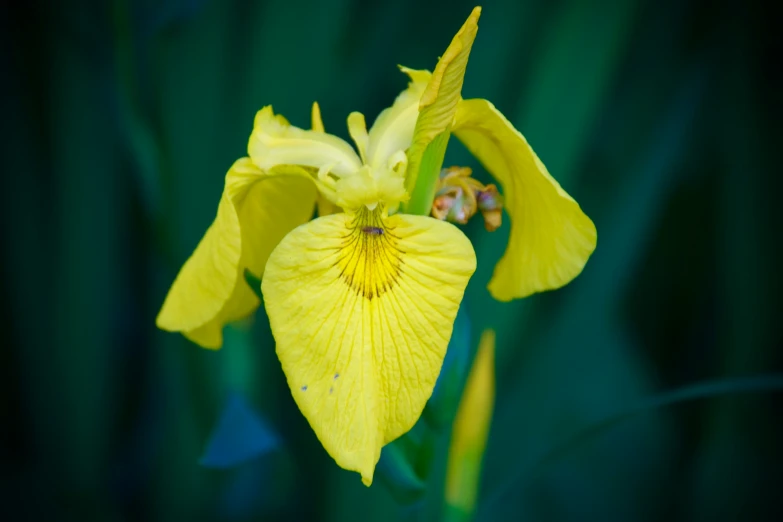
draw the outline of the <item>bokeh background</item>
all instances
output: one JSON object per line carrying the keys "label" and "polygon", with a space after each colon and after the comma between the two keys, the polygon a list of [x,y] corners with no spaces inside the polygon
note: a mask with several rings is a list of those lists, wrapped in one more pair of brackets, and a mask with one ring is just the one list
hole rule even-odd
{"label": "bokeh background", "polygon": [[[431,69],[474,5],[464,1],[364,1],[75,0],[71,2],[4,2],[0,10],[0,62],[2,98],[2,349],[0,363],[0,517],[4,520],[330,520],[437,520],[442,512],[443,465],[449,429],[438,438],[424,496],[415,503],[402,502],[382,479],[367,490],[356,475],[339,469],[326,455],[289,396],[263,309],[245,324],[227,330],[225,349],[212,353],[153,326],[169,284],[214,217],[227,167],[244,152],[256,109],[270,103],[296,125],[308,126],[310,103],[320,101],[327,130],[347,138],[345,116],[356,109],[373,119],[407,83],[395,64]],[[484,328],[497,330],[497,398],[479,495],[478,521],[685,520],[771,520],[783,513],[781,371],[780,169],[781,123],[779,22],[761,2],[656,0],[602,1],[486,1],[462,95],[491,99],[527,137],[545,164],[598,226],[598,248],[581,276],[562,290],[507,304],[493,302],[485,288],[508,235],[508,226],[487,235],[478,219],[466,226],[480,261],[467,293],[458,330],[469,359]],[[257,457],[229,470],[199,464],[224,408],[237,399],[253,414]],[[468,165],[490,180],[454,138],[446,163]]]}

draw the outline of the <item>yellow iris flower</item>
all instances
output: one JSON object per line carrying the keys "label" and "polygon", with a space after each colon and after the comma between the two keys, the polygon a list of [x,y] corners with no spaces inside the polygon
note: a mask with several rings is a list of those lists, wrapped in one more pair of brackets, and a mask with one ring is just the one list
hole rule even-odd
{"label": "yellow iris flower", "polygon": [[[228,173],[215,220],[172,284],[156,322],[161,329],[180,332],[202,347],[220,348],[223,325],[251,314],[261,303],[243,277],[245,269],[262,279],[261,288],[278,355],[295,401],[327,451],[342,468],[358,471],[369,486],[383,446],[408,431],[419,418],[437,379],[464,290],[477,265],[470,240],[454,225],[434,218],[405,212],[419,199],[431,206],[434,186],[430,173],[439,171],[449,134],[454,133],[501,184],[511,222],[509,245],[488,287],[493,297],[504,301],[564,285],[579,274],[596,244],[595,226],[549,174],[520,134],[487,100],[462,100],[460,95],[467,59],[476,34],[480,8],[475,9],[432,72],[403,69],[411,81],[390,107],[381,112],[368,132],[363,114],[355,112],[348,116],[348,128],[356,149],[342,139],[324,132],[317,103],[313,108],[311,131],[294,127],[267,106],[257,113],[246,156],[233,164]],[[317,204],[321,217],[310,221]]]}

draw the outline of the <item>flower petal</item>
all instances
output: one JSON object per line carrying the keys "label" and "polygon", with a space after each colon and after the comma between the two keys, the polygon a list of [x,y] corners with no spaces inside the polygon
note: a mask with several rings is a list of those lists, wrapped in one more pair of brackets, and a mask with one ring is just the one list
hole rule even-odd
{"label": "flower petal", "polygon": [[431,75],[428,71],[419,71],[401,67],[401,70],[409,76],[411,80],[406,88],[395,100],[392,106],[382,111],[378,116],[369,132],[369,143],[367,153],[369,164],[378,169],[384,168],[387,164],[388,159],[397,152],[407,150],[410,146],[413,137],[413,133],[419,111],[419,101]]}
{"label": "flower petal", "polygon": [[271,106],[267,106],[257,113],[248,146],[248,154],[256,165],[264,171],[279,165],[296,165],[321,169],[340,175],[351,175],[361,168],[362,162],[350,144],[338,137],[318,130],[305,130],[292,126],[282,117],[274,114]]}
{"label": "flower petal", "polygon": [[[341,212],[340,208],[328,198],[319,192],[317,204],[318,206],[318,216],[327,216],[330,214],[336,214],[337,212]],[[313,132],[326,132],[323,121],[321,118],[321,107],[318,106],[318,102],[313,102],[313,107],[310,118]]]}
{"label": "flower petal", "polygon": [[233,165],[226,176],[225,186],[216,217],[192,255],[184,264],[168,293],[157,319],[158,327],[170,331],[179,331],[195,342],[206,348],[219,348],[222,344],[222,329],[225,324],[250,314],[259,305],[259,300],[244,280],[243,273],[245,267],[260,277],[271,251],[289,231],[311,218],[315,204],[316,188],[308,178],[292,175],[269,175],[261,171],[247,158],[242,158]]}
{"label": "flower petal", "polygon": [[321,116],[320,107],[317,102],[314,102],[312,106],[311,113],[311,127],[312,131],[324,133],[325,129]]}
{"label": "flower petal", "polygon": [[412,196],[406,207],[406,212],[418,214],[428,214],[434,198],[435,184],[440,172],[457,106],[461,98],[461,91],[470,52],[478,30],[478,21],[482,8],[476,7],[455,36],[436,66],[419,103],[419,114],[416,122],[412,143],[408,152],[408,160],[406,178],[406,190]]}
{"label": "flower petal", "polygon": [[488,287],[493,296],[501,301],[524,297],[536,292],[558,288],[568,283],[580,273],[596,245],[597,235],[594,224],[582,211],[579,206],[552,177],[522,135],[490,102],[481,99],[463,100],[459,105],[453,132],[503,187],[506,208],[511,219],[511,230],[507,250],[497,265]]}
{"label": "flower petal", "polygon": [[[322,194],[319,192],[317,200],[318,215],[322,216],[340,212],[341,210],[338,206]],[[311,125],[312,131],[316,132],[325,133],[325,128],[321,116],[320,108],[317,102],[314,101],[311,112]]]}
{"label": "flower petal", "polygon": [[408,431],[419,418],[438,376],[460,302],[469,278],[475,269],[475,255],[468,239],[453,225],[427,217],[396,214],[390,217],[363,209],[354,214],[337,214],[316,219],[288,234],[271,255],[262,282],[262,292],[280,360],[296,402],[327,451],[341,467],[361,473],[364,484],[370,485],[382,446]]}
{"label": "flower petal", "polygon": [[350,136],[354,141],[359,152],[362,162],[366,162],[366,155],[369,139],[365,119],[363,114],[359,112],[351,112],[348,117],[347,122]]}

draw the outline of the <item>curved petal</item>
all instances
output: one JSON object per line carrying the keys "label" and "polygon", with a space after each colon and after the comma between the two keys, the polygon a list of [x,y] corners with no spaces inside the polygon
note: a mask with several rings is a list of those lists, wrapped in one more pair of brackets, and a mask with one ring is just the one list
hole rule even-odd
{"label": "curved petal", "polygon": [[225,186],[216,217],[192,255],[185,263],[171,287],[156,321],[158,327],[170,331],[180,331],[193,341],[206,348],[219,348],[222,344],[222,329],[225,324],[250,314],[259,305],[259,300],[244,280],[243,273],[245,268],[260,276],[273,249],[288,232],[312,217],[317,192],[312,182],[304,177],[292,175],[268,175],[253,165],[249,158],[242,158],[233,165],[226,176]]}
{"label": "curved petal", "polygon": [[453,225],[427,217],[396,214],[390,217],[364,209],[355,214],[338,214],[319,218],[289,233],[272,253],[261,286],[279,358],[297,404],[328,453],[344,468],[360,472],[364,483],[369,486],[383,445],[402,435],[415,424],[431,394],[443,360],[457,311],[469,278],[475,270],[475,255],[468,239]]}
{"label": "curved petal", "polygon": [[350,144],[336,136],[316,130],[305,130],[292,126],[281,116],[274,114],[271,106],[267,106],[257,113],[248,146],[248,154],[256,165],[264,171],[279,165],[296,165],[323,169],[323,173],[332,172],[341,176],[351,175],[361,168],[362,162]]}
{"label": "curved petal", "polygon": [[386,167],[389,159],[397,152],[407,150],[410,146],[413,137],[413,133],[419,111],[419,102],[431,76],[428,71],[420,71],[401,67],[402,71],[410,77],[410,81],[406,90],[399,94],[392,106],[384,110],[378,115],[369,132],[369,143],[367,153],[369,164],[378,170]]}
{"label": "curved petal", "polygon": [[511,219],[511,230],[507,250],[497,265],[488,287],[493,296],[501,301],[524,297],[536,292],[558,288],[568,283],[580,273],[596,245],[597,235],[594,224],[582,211],[579,206],[552,177],[524,138],[490,102],[480,99],[460,101],[453,132],[503,187],[506,208]]}

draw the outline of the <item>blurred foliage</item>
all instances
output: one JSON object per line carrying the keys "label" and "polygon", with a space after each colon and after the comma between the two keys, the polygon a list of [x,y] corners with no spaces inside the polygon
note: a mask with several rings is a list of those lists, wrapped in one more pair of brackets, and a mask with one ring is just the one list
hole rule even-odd
{"label": "blurred foliage", "polygon": [[[228,331],[223,351],[209,352],[154,328],[154,317],[174,276],[213,218],[226,170],[244,151],[255,111],[269,102],[296,125],[308,126],[311,101],[320,102],[327,130],[347,138],[345,116],[357,109],[372,119],[407,83],[394,65],[430,69],[474,4],[441,0],[436,2],[128,0],[4,3],[0,10],[2,86],[2,284],[4,337],[0,379],[2,507],[9,520],[435,520],[442,512],[448,429],[436,431],[425,441],[416,430],[395,448],[426,453],[426,489],[419,502],[402,504],[380,480],[369,489],[330,460],[297,409],[285,384],[264,312]],[[482,329],[497,331],[497,401],[478,500],[478,520],[765,520],[783,516],[780,381],[770,375],[781,370],[783,335],[779,320],[783,275],[778,267],[780,234],[778,146],[782,143],[779,55],[773,47],[779,29],[770,4],[696,1],[486,1],[462,94],[489,99],[520,128],[552,173],[593,219],[599,231],[598,249],[581,276],[565,289],[509,304],[494,302],[484,289],[508,235],[508,225],[489,235],[477,220],[464,227],[476,246],[479,264],[462,308],[471,321],[458,342],[473,354]],[[279,447],[233,470],[211,470],[198,464],[226,403],[234,393],[242,393],[279,440]],[[445,163],[471,166],[486,183],[491,180],[453,139]],[[718,384],[676,394],[663,393],[702,381]]]}

